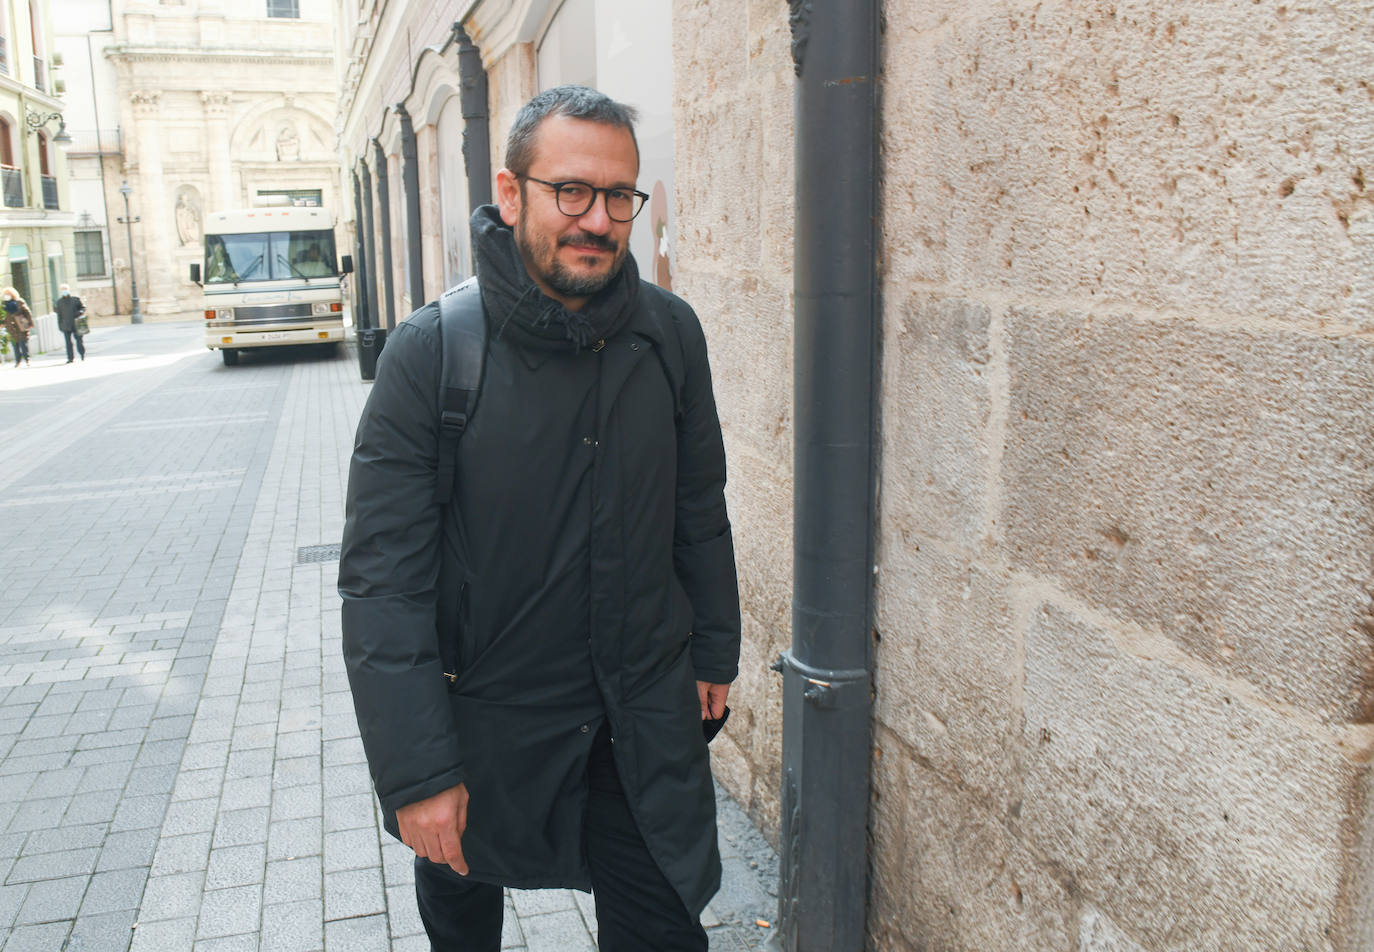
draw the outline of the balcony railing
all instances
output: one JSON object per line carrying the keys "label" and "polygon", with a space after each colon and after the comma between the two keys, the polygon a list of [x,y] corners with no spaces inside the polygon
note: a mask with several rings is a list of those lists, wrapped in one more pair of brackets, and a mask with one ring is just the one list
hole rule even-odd
{"label": "balcony railing", "polygon": [[3,192],[4,206],[17,208],[24,206],[24,199],[23,178],[21,170],[8,167],[0,167],[0,188]]}
{"label": "balcony railing", "polygon": [[43,202],[46,209],[59,209],[57,180],[55,176],[41,175],[42,183]]}
{"label": "balcony railing", "polygon": [[8,41],[6,36],[0,36],[0,72],[8,76],[10,72],[8,56]]}
{"label": "balcony railing", "polygon": [[35,87],[42,92],[47,92],[46,62],[40,57],[34,55],[33,59],[34,63]]}

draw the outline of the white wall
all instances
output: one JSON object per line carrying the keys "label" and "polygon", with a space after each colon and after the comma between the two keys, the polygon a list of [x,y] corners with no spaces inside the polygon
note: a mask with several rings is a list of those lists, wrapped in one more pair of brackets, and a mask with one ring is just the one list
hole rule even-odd
{"label": "white wall", "polygon": [[641,158],[638,188],[654,197],[635,222],[630,245],[643,278],[670,287],[675,236],[672,100],[673,88],[671,6],[664,4],[645,5],[639,0],[568,0],[555,16],[540,43],[538,55],[539,87],[543,89],[570,82],[591,86],[640,110],[636,132]]}

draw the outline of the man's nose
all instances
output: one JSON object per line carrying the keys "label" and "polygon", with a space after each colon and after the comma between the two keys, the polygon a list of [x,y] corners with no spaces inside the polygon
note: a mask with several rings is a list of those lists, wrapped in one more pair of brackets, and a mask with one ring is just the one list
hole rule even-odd
{"label": "man's nose", "polygon": [[613,222],[608,213],[606,206],[609,196],[603,192],[597,194],[589,209],[579,218],[579,224],[584,230],[601,235],[607,234],[613,226]]}

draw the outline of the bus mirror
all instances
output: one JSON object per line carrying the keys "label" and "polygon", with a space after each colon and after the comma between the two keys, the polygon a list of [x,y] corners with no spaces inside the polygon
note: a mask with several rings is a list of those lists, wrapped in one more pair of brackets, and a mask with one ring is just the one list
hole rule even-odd
{"label": "bus mirror", "polygon": [[190,278],[192,282],[198,285],[201,284],[201,267],[199,263],[192,263],[190,266]]}
{"label": "bus mirror", "polygon": [[349,274],[353,272],[354,268],[353,263],[353,259],[351,255],[343,255],[341,273],[344,274]]}

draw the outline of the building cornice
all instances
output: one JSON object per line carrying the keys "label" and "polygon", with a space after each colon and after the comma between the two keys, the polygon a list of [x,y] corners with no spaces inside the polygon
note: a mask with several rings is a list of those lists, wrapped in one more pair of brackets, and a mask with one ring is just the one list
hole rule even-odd
{"label": "building cornice", "polygon": [[32,217],[25,216],[21,209],[9,209],[0,216],[0,229],[11,228],[74,228],[78,222],[75,212],[55,212],[40,210],[32,210]]}
{"label": "building cornice", "polygon": [[537,41],[551,16],[562,4],[561,0],[515,0],[504,4],[473,3],[461,19],[473,42],[481,51],[484,68],[489,69],[515,45]]}
{"label": "building cornice", "polygon": [[183,64],[188,63],[222,64],[227,63],[258,63],[269,61],[275,64],[287,63],[295,65],[333,65],[333,50],[291,48],[254,50],[237,48],[211,49],[188,47],[154,46],[112,46],[106,48],[105,55],[113,61],[147,63],[154,62]]}
{"label": "building cornice", "polygon": [[54,112],[61,112],[65,107],[64,101],[50,94],[42,92],[34,87],[23,84],[9,76],[0,75],[0,92],[7,92],[22,97],[33,104]]}

